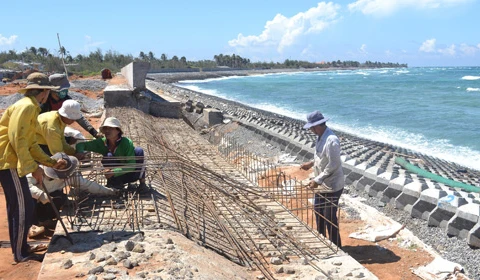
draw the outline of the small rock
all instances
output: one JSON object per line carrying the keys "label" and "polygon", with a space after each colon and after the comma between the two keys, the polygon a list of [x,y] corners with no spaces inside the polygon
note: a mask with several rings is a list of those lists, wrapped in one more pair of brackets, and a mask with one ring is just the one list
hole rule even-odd
{"label": "small rock", "polygon": [[281,259],[277,257],[273,257],[270,259],[270,263],[275,265],[279,265],[283,263]]}
{"label": "small rock", "polygon": [[127,259],[123,261],[123,266],[128,269],[132,269],[134,267],[131,261]]}
{"label": "small rock", "polygon": [[86,275],[82,272],[77,274],[74,276],[77,278],[82,278]]}
{"label": "small rock", "polygon": [[291,268],[287,268],[285,271],[286,274],[295,274],[295,269]]}
{"label": "small rock", "polygon": [[104,272],[104,268],[101,266],[99,266],[94,268],[90,270],[89,270],[88,274],[96,274]]}
{"label": "small rock", "polygon": [[331,263],[336,266],[341,266],[342,264],[342,262],[338,260],[335,260]]}
{"label": "small rock", "polygon": [[72,267],[73,265],[73,263],[71,259],[69,259],[65,261],[62,265],[62,266],[64,269],[68,269]]}
{"label": "small rock", "polygon": [[354,278],[364,278],[365,276],[364,272],[356,272],[353,274]]}
{"label": "small rock", "polygon": [[105,264],[106,265],[117,265],[117,263],[118,263],[114,257],[109,257],[111,258],[108,258]]}
{"label": "small rock", "polygon": [[107,274],[103,276],[103,279],[106,280],[111,280],[116,279],[116,276],[113,274]]}
{"label": "small rock", "polygon": [[119,273],[119,270],[114,268],[109,268],[105,270],[105,273],[115,274]]}
{"label": "small rock", "polygon": [[128,258],[130,255],[130,253],[127,253],[123,251],[118,251],[115,255],[115,259],[116,257],[117,261],[121,261]]}
{"label": "small rock", "polygon": [[141,244],[136,244],[132,250],[130,251],[134,252],[139,253],[144,253],[145,251],[145,250]]}
{"label": "small rock", "polygon": [[97,280],[97,276],[95,275],[91,275],[86,279],[89,280]]}
{"label": "small rock", "polygon": [[144,235],[143,233],[139,233],[135,235],[130,238],[129,240],[140,242],[144,240]]}
{"label": "small rock", "polygon": [[107,255],[103,253],[101,253],[97,255],[95,261],[98,263],[103,261],[107,259]]}
{"label": "small rock", "polygon": [[132,251],[134,249],[135,245],[135,243],[134,242],[129,240],[130,241],[127,241],[125,245],[125,249],[128,251]]}
{"label": "small rock", "polygon": [[91,252],[90,252],[88,256],[88,260],[94,260],[96,256],[95,253]]}
{"label": "small rock", "polygon": [[284,269],[282,265],[281,267],[276,268],[275,271],[278,275],[279,274],[284,273]]}
{"label": "small rock", "polygon": [[168,238],[166,242],[166,244],[174,244],[173,240],[170,238]]}

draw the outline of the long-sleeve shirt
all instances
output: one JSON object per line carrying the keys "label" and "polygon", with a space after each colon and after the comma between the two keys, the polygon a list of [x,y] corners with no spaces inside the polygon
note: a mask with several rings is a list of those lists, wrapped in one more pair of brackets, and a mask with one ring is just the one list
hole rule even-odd
{"label": "long-sleeve shirt", "polygon": [[66,125],[62,120],[60,114],[56,111],[51,111],[46,113],[38,115],[38,121],[39,125],[36,132],[37,140],[39,145],[47,145],[52,156],[58,152],[64,152],[69,155],[75,155],[75,149],[69,145],[66,141],[64,134],[65,129]]}
{"label": "long-sleeve shirt", "polygon": [[136,163],[134,150],[135,148],[133,144],[132,140],[126,137],[122,137],[116,141],[116,146],[114,151],[110,151],[107,145],[107,141],[105,137],[85,142],[81,142],[76,145],[76,150],[79,154],[85,151],[90,151],[98,153],[104,155],[104,160],[101,161],[105,163],[105,156],[112,159],[108,161],[109,165],[103,167],[113,167],[114,177],[119,176],[129,172],[134,172]]}
{"label": "long-sleeve shirt", "polygon": [[[40,114],[42,114],[53,110],[58,111],[61,107],[64,101],[68,100],[72,98],[67,94],[65,98],[63,99],[55,100],[52,96],[52,95],[49,96],[46,103],[45,103],[40,106],[41,110]],[[93,137],[97,137],[98,132],[83,115],[80,119],[76,120],[77,123],[84,129],[90,133]]]}
{"label": "long-sleeve shirt", "polygon": [[13,168],[17,168],[18,174],[21,177],[33,172],[38,168],[38,162],[51,168],[57,161],[52,159],[44,153],[37,143],[37,139],[35,134],[38,124],[37,118],[40,111],[40,107],[35,97],[24,97],[7,108],[0,120],[0,170]]}
{"label": "long-sleeve shirt", "polygon": [[[49,203],[49,201],[47,196],[43,190],[45,188],[48,193],[63,189],[66,185],[64,179],[55,179],[44,176],[43,181],[43,186],[39,186],[38,181],[29,174],[27,178],[29,185],[30,190],[32,197],[43,204]],[[69,181],[70,186],[93,194],[106,195],[112,195],[115,193],[113,190],[99,184],[93,181],[88,180],[84,178],[80,175],[76,175],[70,178]]]}
{"label": "long-sleeve shirt", "polygon": [[315,151],[315,177],[314,179],[316,183],[325,185],[333,191],[337,191],[343,188],[345,184],[341,158],[340,155],[341,148],[340,141],[336,135],[327,127],[321,136],[317,136]]}

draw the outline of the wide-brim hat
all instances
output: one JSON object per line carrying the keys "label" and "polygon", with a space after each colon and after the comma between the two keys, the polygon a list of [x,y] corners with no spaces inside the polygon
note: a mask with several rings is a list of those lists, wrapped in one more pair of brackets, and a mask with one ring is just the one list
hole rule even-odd
{"label": "wide-brim hat", "polygon": [[44,169],[45,175],[51,178],[58,179],[65,179],[71,176],[76,169],[79,163],[77,158],[72,156],[68,156],[67,154],[58,152],[50,158],[57,160],[59,159],[63,159],[67,162],[67,166],[63,169],[57,169],[50,167],[45,167]]}
{"label": "wide-brim hat", "polygon": [[27,78],[27,86],[24,88],[17,91],[20,93],[25,93],[30,89],[45,89],[58,90],[59,88],[58,86],[54,86],[50,83],[48,78],[45,74],[37,72],[28,75]]}
{"label": "wide-brim hat", "polygon": [[122,134],[123,134],[120,121],[117,118],[113,117],[110,117],[106,118],[102,125],[99,129],[100,129],[100,132],[104,133],[103,130],[104,127],[114,127],[119,129]]}
{"label": "wide-brim hat", "polygon": [[53,74],[48,77],[49,81],[53,86],[57,86],[59,87],[58,91],[70,88],[70,84],[66,75],[64,74]]}
{"label": "wide-brim hat", "polygon": [[73,120],[78,120],[82,118],[81,107],[81,106],[77,101],[70,99],[64,101],[61,107],[58,111],[59,114],[64,117]]}
{"label": "wide-brim hat", "polygon": [[330,119],[324,117],[322,113],[318,111],[315,111],[307,115],[307,122],[304,126],[303,128],[306,129],[310,129],[310,128],[321,124],[324,123]]}

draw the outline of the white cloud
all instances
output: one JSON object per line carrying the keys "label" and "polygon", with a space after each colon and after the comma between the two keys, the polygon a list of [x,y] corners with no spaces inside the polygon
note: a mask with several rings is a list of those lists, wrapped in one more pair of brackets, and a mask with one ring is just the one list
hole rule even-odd
{"label": "white cloud", "polygon": [[338,12],[340,5],[332,3],[319,2],[317,6],[312,8],[305,12],[301,12],[289,18],[282,15],[278,14],[270,21],[265,24],[264,29],[260,35],[249,35],[245,36],[240,33],[237,38],[229,41],[228,43],[231,47],[242,48],[276,48],[277,52],[282,53],[284,49],[292,45],[301,38],[310,34],[315,34],[322,31],[329,26],[334,23],[339,19]]}
{"label": "white cloud", "polygon": [[360,53],[364,55],[367,55],[368,53],[366,49],[367,48],[366,44],[362,44],[359,50]]}
{"label": "white cloud", "polygon": [[454,56],[456,53],[456,47],[453,43],[451,46],[443,49],[438,49],[438,52],[442,54],[447,55]]}
{"label": "white cloud", "polygon": [[356,12],[358,11],[366,15],[385,16],[392,14],[397,11],[403,9],[433,9],[456,6],[461,5],[468,2],[472,2],[474,0],[358,0],[353,3],[348,4],[349,11]]}
{"label": "white cloud", "polygon": [[419,51],[424,52],[430,53],[431,52],[436,52],[435,47],[436,43],[436,39],[429,39],[422,43],[422,44],[420,48],[419,47]]}
{"label": "white cloud", "polygon": [[472,56],[476,54],[476,53],[480,51],[480,44],[479,44],[476,46],[471,46],[464,43],[462,43],[461,45],[460,43],[459,49],[462,53],[468,56]]}
{"label": "white cloud", "polygon": [[448,47],[444,48],[437,48],[436,43],[436,39],[432,38],[434,39],[429,39],[422,43],[422,44],[419,49],[420,52],[431,53],[437,53],[450,56],[455,56],[456,54],[456,46],[457,45],[453,44]]}
{"label": "white cloud", "polygon": [[385,56],[388,57],[392,57],[393,55],[393,54],[390,50],[386,50],[385,52]]}
{"label": "white cloud", "polygon": [[0,46],[6,45],[10,45],[14,44],[16,40],[18,37],[17,35],[13,35],[7,38],[8,37],[4,37],[1,33],[0,36]]}

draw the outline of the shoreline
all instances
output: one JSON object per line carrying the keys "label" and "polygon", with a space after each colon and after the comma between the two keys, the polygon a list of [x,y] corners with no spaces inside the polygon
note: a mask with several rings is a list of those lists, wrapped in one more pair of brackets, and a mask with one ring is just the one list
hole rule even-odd
{"label": "shoreline", "polygon": [[147,73],[147,77],[150,76],[155,76],[157,82],[167,83],[169,84],[176,83],[180,81],[193,80],[202,80],[226,77],[239,76],[250,76],[272,74],[292,73],[301,72],[313,72],[336,71],[350,71],[362,69],[381,69],[379,68],[326,68],[304,69],[292,69],[287,68],[283,69],[263,69],[241,70],[225,70],[211,71],[189,72],[179,72],[151,73]]}
{"label": "shoreline", "polygon": [[[207,72],[185,73],[170,73],[148,74],[154,82],[164,84],[168,91],[179,100],[184,103],[189,100],[195,102],[200,101],[206,106],[208,105],[225,113],[225,109],[232,106],[236,106],[242,109],[242,113],[251,114],[255,114],[252,112],[259,112],[260,118],[265,117],[271,119],[270,122],[286,122],[289,126],[294,125],[299,127],[303,127],[305,121],[276,113],[257,108],[235,101],[180,87],[175,85],[178,81],[193,80],[202,80],[206,79],[236,76],[259,75],[281,73],[287,73],[281,70],[293,70],[289,72],[313,72],[311,71],[303,71],[295,69],[269,69],[259,72],[246,70],[236,71],[220,71],[213,73]],[[387,147],[395,147],[402,151],[402,153],[425,155],[432,158],[436,158],[439,161],[446,162],[466,170],[473,171],[480,174],[480,170],[460,163],[440,158],[436,156],[423,152],[416,151],[411,149],[384,142],[380,142],[377,140],[367,138],[347,132],[336,129],[332,129],[337,135],[373,143]],[[314,69],[317,71],[329,71],[333,69]]]}
{"label": "shoreline", "polygon": [[[313,155],[310,151],[315,140],[314,135],[303,129],[304,121],[256,108],[234,101],[179,87],[172,84],[159,83],[155,81],[151,85],[155,88],[164,92],[184,104],[191,100],[194,108],[199,101],[206,107],[210,107],[220,110],[227,118],[244,123],[244,127],[261,134],[259,136],[275,142],[290,154],[294,152],[300,160],[310,160]],[[341,140],[343,153],[346,162],[352,160],[363,164],[367,166],[376,166],[380,171],[391,173],[390,177],[403,176],[410,180],[417,177],[417,174],[406,171],[395,162],[395,157],[401,157],[407,159],[409,163],[429,172],[456,181],[465,183],[476,188],[480,188],[480,171],[457,163],[445,160],[433,156],[390,144],[369,139],[332,129]],[[270,132],[279,135],[271,140]],[[194,121],[199,121],[199,114],[194,114],[198,117],[193,117]],[[297,141],[297,144],[289,144]]]}

